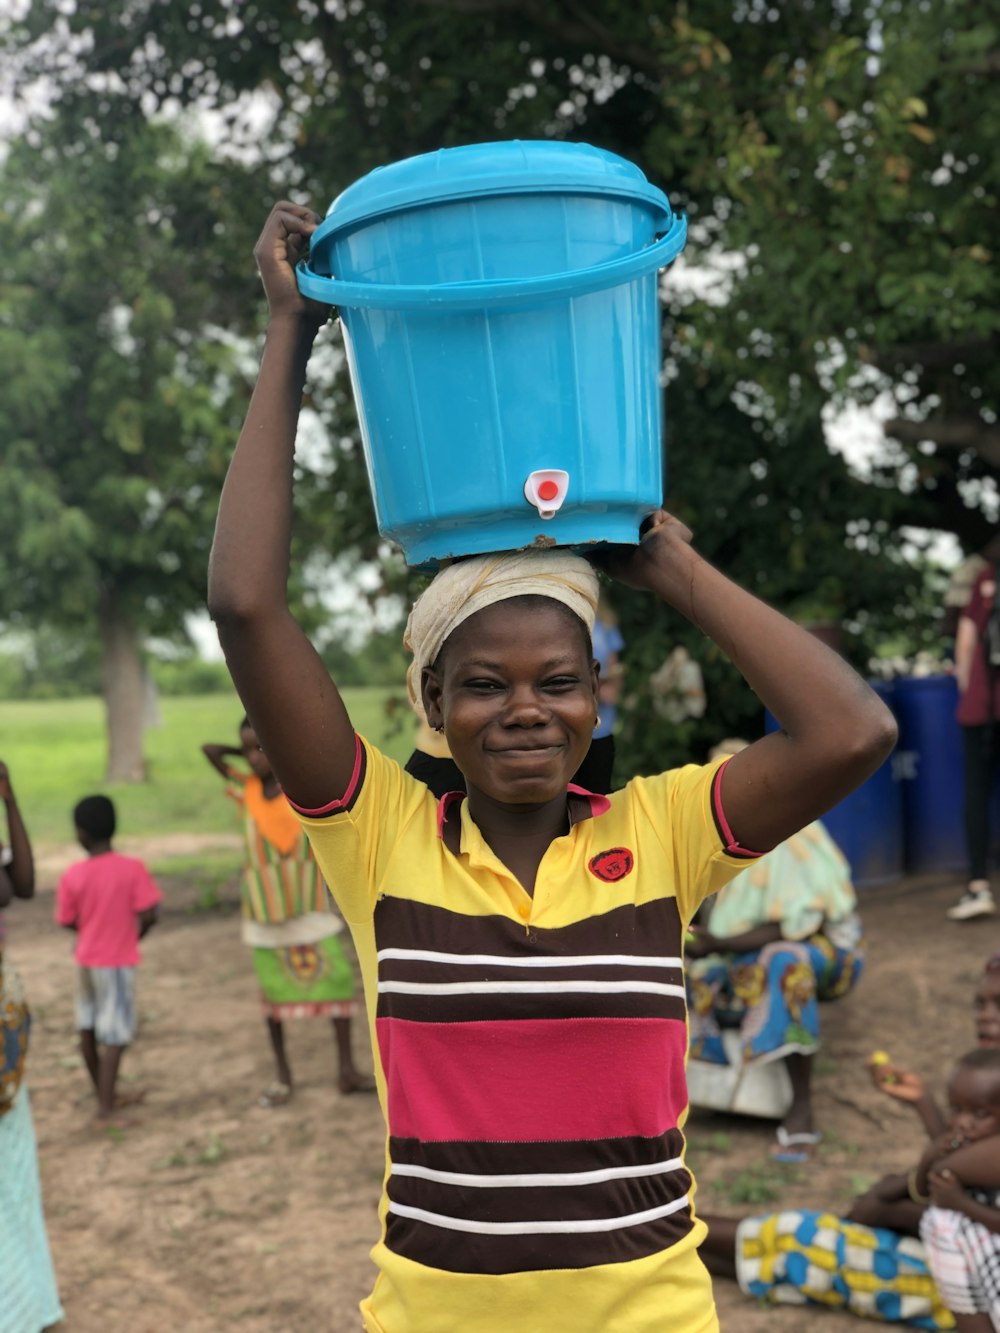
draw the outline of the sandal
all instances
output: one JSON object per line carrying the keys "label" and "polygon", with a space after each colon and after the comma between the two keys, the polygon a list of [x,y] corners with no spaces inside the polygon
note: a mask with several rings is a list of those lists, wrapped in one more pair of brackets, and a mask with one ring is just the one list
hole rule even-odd
{"label": "sandal", "polygon": [[772,1150],[772,1160],[780,1163],[801,1164],[811,1161],[814,1155],[813,1149],[821,1142],[822,1136],[819,1131],[799,1132],[790,1132],[780,1125],[776,1131],[777,1147]]}
{"label": "sandal", "polygon": [[266,1109],[272,1109],[287,1104],[292,1094],[292,1086],[274,1080],[268,1087],[257,1099],[257,1106]]}

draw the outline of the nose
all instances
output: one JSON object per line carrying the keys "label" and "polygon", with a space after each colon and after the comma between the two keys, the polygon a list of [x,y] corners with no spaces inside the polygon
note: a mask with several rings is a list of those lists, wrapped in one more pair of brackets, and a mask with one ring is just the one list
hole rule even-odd
{"label": "nose", "polygon": [[516,687],[509,695],[502,719],[503,725],[510,727],[535,727],[545,725],[549,719],[549,711],[540,700],[531,686]]}

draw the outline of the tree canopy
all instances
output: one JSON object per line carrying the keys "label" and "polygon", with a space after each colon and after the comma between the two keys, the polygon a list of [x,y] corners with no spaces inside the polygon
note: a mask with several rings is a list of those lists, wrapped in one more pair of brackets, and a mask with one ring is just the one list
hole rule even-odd
{"label": "tree canopy", "polygon": [[[21,601],[40,609],[71,601],[103,526],[113,586],[141,605],[144,628],[171,618],[201,579],[217,480],[247,385],[219,331],[250,333],[260,316],[249,251],[271,199],[290,193],[319,207],[364,171],[411,153],[491,138],[554,136],[591,141],[633,159],[690,214],[687,261],[665,281],[671,497],[693,524],[700,548],[767,596],[792,609],[811,598],[847,620],[866,650],[888,625],[924,616],[920,581],[900,555],[902,525],[952,531],[967,550],[981,548],[995,526],[1000,458],[996,345],[1000,305],[992,242],[997,201],[997,26],[990,6],[970,0],[815,1],[780,8],[757,0],[708,0],[702,5],[520,0],[169,0],[80,1],[75,7],[35,5],[7,24],[3,46],[23,91],[40,79],[52,98],[51,121],[34,116],[6,168],[25,199],[39,199],[34,153],[57,153],[52,181],[70,228],[65,276],[41,288],[43,243],[20,229],[12,258],[34,246],[35,274],[6,289],[4,327],[31,329],[32,355],[9,346],[19,384],[12,439],[47,438],[88,386],[76,424],[91,423],[87,452],[68,460],[114,492],[104,526],[90,500],[56,504],[18,453],[18,562],[45,549],[44,570],[27,573]],[[301,557],[322,548],[372,558],[380,549],[370,522],[349,399],[342,375],[331,377],[312,401],[334,445],[313,486],[328,515],[301,528]],[[830,405],[876,401],[888,414],[886,446],[862,479],[826,448],[821,421]],[[102,217],[77,227],[72,206],[85,162],[107,181],[123,226]],[[83,274],[111,268],[144,275],[107,299],[97,337]],[[631,625],[635,661],[653,661],[675,633]],[[191,158],[167,187],[162,153],[137,148],[145,134],[173,137],[168,156]],[[119,534],[146,521],[149,543],[132,547]],[[155,466],[157,500],[136,476]],[[39,364],[58,367],[43,386]]]}

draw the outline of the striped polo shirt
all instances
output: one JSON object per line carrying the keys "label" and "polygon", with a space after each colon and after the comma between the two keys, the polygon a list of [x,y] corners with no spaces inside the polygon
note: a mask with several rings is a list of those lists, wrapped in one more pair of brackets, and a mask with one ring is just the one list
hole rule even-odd
{"label": "striped polo shirt", "polygon": [[[389,1131],[379,1239],[372,1253],[380,1274],[361,1310],[368,1333],[627,1333],[706,1333],[717,1328],[709,1280],[695,1250],[705,1229],[694,1217],[692,1179],[684,1163],[686,1025],[682,933],[700,902],[739,872],[749,854],[734,846],[717,800],[721,764],[688,767],[632,783],[609,798],[588,795],[592,812],[546,849],[531,896],[489,848],[459,794],[436,802],[424,786],[360,739],[354,776],[345,798],[300,816],[355,941],[364,980],[380,1100]],[[450,853],[439,833],[443,819],[460,821],[460,854]]]}

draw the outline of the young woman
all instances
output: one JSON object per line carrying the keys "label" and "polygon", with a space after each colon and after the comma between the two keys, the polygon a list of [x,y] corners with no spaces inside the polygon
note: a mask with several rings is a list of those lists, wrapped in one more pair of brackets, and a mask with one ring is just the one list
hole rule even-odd
{"label": "young woman", "polygon": [[440,573],[410,614],[411,691],[466,778],[467,797],[444,803],[355,734],[337,688],[286,605],[295,431],[309,353],[328,311],[300,297],[293,268],[318,220],[308,209],[282,202],[271,213],[255,250],[271,317],[261,371],[223,491],[210,573],[209,604],[236,685],[285,793],[298,809],[354,937],[362,967],[388,1144],[375,1289],[361,1309],[369,1333],[505,1333],[563,1327],[569,1310],[577,1333],[660,1330],[667,1310],[674,1333],[708,1333],[718,1327],[684,1160],[686,1030],[681,952],[684,931],[699,903],[748,862],[815,818],[875,771],[893,744],[896,728],[886,708],[840,658],[697,556],[685,526],[661,510],[638,545],[610,553],[610,573],[686,615],[727,652],[783,728],[728,761],[639,779],[606,799],[569,783],[590,745],[598,713],[598,674],[590,642],[599,586],[588,563],[564,552],[523,552],[457,562]]}
{"label": "young woman", "polygon": [[374,1090],[374,1084],[354,1067],[352,1025],[356,1010],[354,970],[337,937],[344,928],[340,918],[329,909],[327,890],[300,825],[289,806],[248,717],[239,726],[239,746],[206,742],[201,750],[212,767],[231,784],[226,792],[242,809],[245,847],[241,901],[243,942],[251,948],[277,1077],[258,1098],[258,1106],[269,1109],[286,1105],[292,1096],[293,1078],[285,1040],[285,1020],[309,1017],[330,1018],[337,1054],[339,1091],[344,1094]]}

